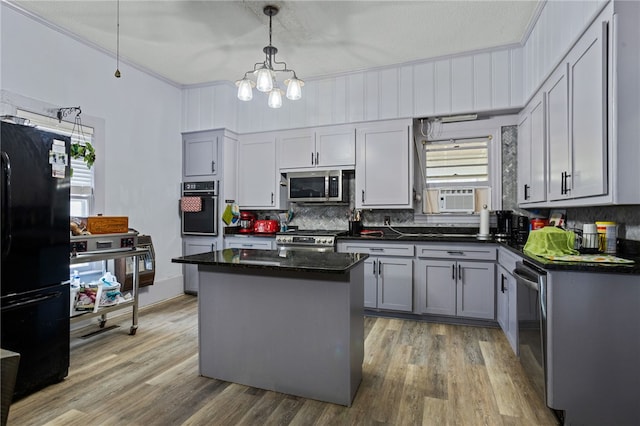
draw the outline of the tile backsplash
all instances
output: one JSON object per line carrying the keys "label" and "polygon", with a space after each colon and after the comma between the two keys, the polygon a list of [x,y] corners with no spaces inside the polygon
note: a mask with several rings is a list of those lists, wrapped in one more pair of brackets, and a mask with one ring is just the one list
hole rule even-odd
{"label": "tile backsplash", "polygon": [[582,229],[583,223],[593,223],[597,221],[610,221],[615,222],[618,226],[618,237],[626,239],[640,241],[640,206],[636,205],[630,205],[628,206],[609,206],[587,207],[575,208],[567,209],[567,227],[571,229]]}

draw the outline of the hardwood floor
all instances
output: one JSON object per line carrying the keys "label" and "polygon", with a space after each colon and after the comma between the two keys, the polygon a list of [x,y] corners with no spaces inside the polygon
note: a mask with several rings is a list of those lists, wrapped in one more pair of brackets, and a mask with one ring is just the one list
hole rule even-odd
{"label": "hardwood floor", "polygon": [[448,325],[384,318],[365,317],[365,354],[362,382],[351,408],[248,387],[198,376],[197,333],[197,305],[195,296],[183,296],[142,310],[137,334],[129,337],[130,315],[109,319],[107,326],[117,324],[121,327],[87,338],[81,338],[86,329],[72,334],[70,373],[64,381],[16,402],[11,406],[8,425],[14,425],[294,425],[556,425],[555,418],[533,394],[533,390],[500,329]]}

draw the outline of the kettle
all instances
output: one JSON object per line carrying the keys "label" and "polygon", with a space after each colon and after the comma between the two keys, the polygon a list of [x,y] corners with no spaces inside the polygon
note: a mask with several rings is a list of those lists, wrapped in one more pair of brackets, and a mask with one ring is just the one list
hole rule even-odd
{"label": "kettle", "polygon": [[240,228],[239,233],[252,233],[254,229],[254,226],[256,218],[254,214],[250,212],[242,211],[240,214],[240,221],[239,219]]}

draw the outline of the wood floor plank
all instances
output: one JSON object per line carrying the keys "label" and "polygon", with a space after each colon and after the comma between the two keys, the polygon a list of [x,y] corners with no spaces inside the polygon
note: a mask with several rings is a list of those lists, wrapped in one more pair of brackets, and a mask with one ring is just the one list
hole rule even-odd
{"label": "wood floor plank", "polygon": [[44,426],[83,426],[92,423],[93,419],[86,413],[73,409],[72,409],[59,416],[52,420],[44,424]]}
{"label": "wood floor plank", "polygon": [[506,371],[506,365],[502,363],[502,360],[499,354],[496,354],[495,346],[486,342],[480,342],[480,346],[485,362],[486,367],[488,371],[492,389],[495,396],[499,412],[502,415],[518,417],[522,418],[523,414],[519,402],[513,397],[517,394],[515,386],[511,380],[509,375]]}
{"label": "wood floor plank", "polygon": [[425,381],[426,371],[428,367],[421,365],[408,364],[407,367],[404,382],[402,386],[402,392],[398,408],[395,412],[391,424],[400,425],[416,425],[422,423],[424,407]]}
{"label": "wood floor plank", "polygon": [[140,310],[138,334],[129,337],[130,316],[109,318],[109,323],[120,327],[86,339],[78,337],[98,327],[93,325],[86,330],[73,330],[70,373],[66,380],[13,403],[9,415],[9,425],[125,425],[129,426],[202,425],[390,425],[557,425],[554,416],[535,395],[528,379],[500,329],[441,324],[367,316],[364,320],[365,334],[365,353],[363,365],[363,378],[351,408],[244,386],[199,376],[198,363],[197,298],[184,296]]}
{"label": "wood floor plank", "polygon": [[427,426],[443,426],[453,424],[451,421],[452,417],[450,414],[450,405],[449,401],[437,398],[424,397],[424,404],[422,420],[422,425]]}

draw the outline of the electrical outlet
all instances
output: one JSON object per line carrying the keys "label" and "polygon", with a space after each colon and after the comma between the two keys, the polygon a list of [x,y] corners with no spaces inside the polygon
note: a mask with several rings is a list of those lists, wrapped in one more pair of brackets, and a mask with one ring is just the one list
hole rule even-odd
{"label": "electrical outlet", "polygon": [[390,226],[390,216],[384,216],[384,225],[386,226]]}

